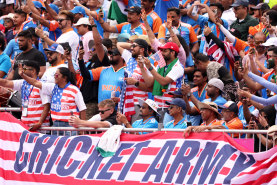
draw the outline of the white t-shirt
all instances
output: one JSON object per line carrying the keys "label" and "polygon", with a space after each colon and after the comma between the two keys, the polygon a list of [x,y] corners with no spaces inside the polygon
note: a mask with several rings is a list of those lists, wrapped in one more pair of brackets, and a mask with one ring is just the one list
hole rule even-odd
{"label": "white t-shirt", "polygon": [[74,29],[69,29],[69,30],[62,34],[56,41],[58,43],[63,43],[68,42],[71,48],[72,59],[73,65],[75,70],[79,69],[79,67],[77,61],[78,54],[79,42],[79,38],[78,34],[74,31],[72,30]]}
{"label": "white t-shirt", "polygon": [[61,67],[66,67],[67,69],[68,65],[66,64],[60,64],[60,65],[52,67],[51,66],[48,68],[47,69],[43,75],[41,79],[43,82],[54,83],[55,83],[55,79],[54,77],[57,69]]}

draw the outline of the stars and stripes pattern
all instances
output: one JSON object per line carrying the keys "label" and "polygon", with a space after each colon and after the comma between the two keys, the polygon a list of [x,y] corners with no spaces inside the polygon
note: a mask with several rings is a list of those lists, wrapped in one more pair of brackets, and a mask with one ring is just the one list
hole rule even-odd
{"label": "stars and stripes pattern", "polygon": [[[188,180],[194,175],[195,176],[191,184],[200,184],[203,173],[205,173],[205,180],[202,184],[208,184],[213,177],[215,184],[223,184],[224,180],[227,176],[232,176],[232,170],[236,170],[234,167],[239,160],[244,165],[251,159],[255,162],[250,166],[238,172],[227,184],[253,185],[254,184],[276,184],[277,170],[277,147],[266,152],[258,153],[252,153],[243,148],[227,135],[223,133],[199,133],[193,134],[184,140],[183,133],[169,132],[157,132],[150,134],[139,136],[132,134],[121,134],[121,144],[129,144],[129,147],[123,146],[120,152],[120,161],[110,163],[114,158],[104,158],[100,160],[100,163],[95,170],[93,180],[86,179],[90,173],[85,173],[84,178],[76,178],[76,176],[92,153],[99,140],[100,135],[75,136],[71,137],[55,136],[47,136],[57,140],[50,147],[46,144],[50,139],[43,141],[47,147],[48,156],[37,155],[33,162],[33,170],[37,169],[39,161],[46,156],[45,162],[40,167],[44,172],[48,159],[53,155],[58,142],[67,139],[66,143],[57,155],[57,160],[52,166],[49,174],[39,173],[31,173],[27,172],[32,159],[30,157],[35,150],[37,139],[45,136],[42,134],[36,134],[33,140],[27,138],[31,138],[31,133],[27,131],[27,127],[8,113],[0,113],[0,184],[15,185],[32,184],[30,185],[41,184],[45,185],[62,184],[77,184],[81,185],[86,184],[90,181],[97,185],[110,183],[115,184],[137,184],[142,183],[142,180],[149,169],[155,163],[155,170],[165,167],[159,181],[154,182],[156,175],[143,184],[187,184]],[[57,172],[59,162],[70,153],[68,163],[63,165],[65,169],[69,169],[74,162],[80,162],[75,172],[65,176],[59,176]],[[14,170],[16,155],[29,154],[27,165],[18,173]],[[69,147],[71,142],[79,137],[81,138],[88,137],[91,141],[91,145],[78,145],[75,147]],[[224,154],[228,153],[229,157],[223,161],[224,164],[218,168],[216,160],[222,155],[222,150],[226,145],[230,146],[233,150],[226,150]],[[170,183],[165,180],[176,160],[180,163],[176,170]],[[118,179],[123,170],[128,165],[125,165],[133,160],[132,165],[126,174],[124,181]],[[137,149],[134,145],[144,143],[149,140],[147,147],[142,147],[136,157],[131,154]],[[104,180],[100,178],[95,178],[101,173],[107,173],[107,169],[106,165],[110,165],[109,168],[110,180]],[[198,147],[189,147],[185,150],[181,150],[184,146],[184,142],[194,142]],[[28,133],[25,141],[20,140],[24,131]],[[170,140],[174,147],[167,146],[166,151],[163,150]],[[214,143],[216,147],[210,150],[206,147]],[[166,154],[161,157],[158,161],[156,160],[162,151]],[[209,153],[209,158],[201,159],[204,150],[204,157]],[[181,183],[176,183],[180,175],[182,174]],[[17,162],[21,165],[23,160],[23,157]],[[181,168],[188,164],[188,168]],[[81,147],[88,147],[85,149],[81,150]],[[130,160],[131,155],[134,159]],[[201,167],[197,168],[200,163]],[[19,143],[23,143],[22,147]],[[20,146],[22,148],[19,153]],[[200,170],[194,171],[196,169]]]}
{"label": "stars and stripes pattern", "polygon": [[159,50],[154,54],[149,57],[154,60],[154,65],[157,66],[155,64],[157,63],[159,66],[161,68],[167,65],[166,64],[166,63],[164,59],[160,50]]}

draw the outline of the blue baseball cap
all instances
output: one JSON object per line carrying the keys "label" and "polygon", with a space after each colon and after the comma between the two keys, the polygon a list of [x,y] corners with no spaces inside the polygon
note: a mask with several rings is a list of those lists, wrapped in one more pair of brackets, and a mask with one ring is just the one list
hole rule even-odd
{"label": "blue baseball cap", "polygon": [[51,4],[49,5],[51,9],[52,8],[58,15],[59,13],[59,7],[58,6],[54,4]]}
{"label": "blue baseball cap", "polygon": [[166,104],[169,105],[175,105],[181,107],[184,111],[186,109],[186,105],[185,101],[181,98],[176,98],[174,99],[170,102],[166,101]]}
{"label": "blue baseball cap", "polygon": [[173,92],[169,92],[169,94],[180,96],[182,96],[182,92],[180,87],[179,89],[178,89]]}
{"label": "blue baseball cap", "polygon": [[49,51],[57,52],[61,54],[64,54],[64,50],[62,46],[56,43],[53,44],[49,47],[44,50]]}
{"label": "blue baseball cap", "polygon": [[247,0],[237,0],[230,6],[233,7],[237,7],[241,6],[248,7],[249,3],[249,1]]}
{"label": "blue baseball cap", "polygon": [[73,10],[70,11],[74,14],[78,14],[77,13],[84,15],[82,16],[86,16],[85,9],[83,7],[79,6],[75,6]]}
{"label": "blue baseball cap", "polygon": [[38,1],[33,1],[33,3],[36,8],[46,10],[46,8]]}

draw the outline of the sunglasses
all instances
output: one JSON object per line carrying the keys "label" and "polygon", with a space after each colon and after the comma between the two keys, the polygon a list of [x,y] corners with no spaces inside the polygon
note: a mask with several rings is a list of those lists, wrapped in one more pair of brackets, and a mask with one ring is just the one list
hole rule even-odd
{"label": "sunglasses", "polygon": [[58,19],[57,21],[60,23],[65,20],[69,20],[67,19]]}
{"label": "sunglasses", "polygon": [[111,109],[107,109],[105,110],[99,110],[99,113],[104,114],[105,112],[110,110]]}
{"label": "sunglasses", "polygon": [[131,48],[134,48],[140,45],[137,44],[133,44],[132,43]]}

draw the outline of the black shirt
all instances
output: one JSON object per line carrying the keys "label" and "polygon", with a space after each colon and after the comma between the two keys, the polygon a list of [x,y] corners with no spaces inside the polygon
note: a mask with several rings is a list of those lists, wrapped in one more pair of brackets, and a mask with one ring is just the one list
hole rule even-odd
{"label": "black shirt", "polygon": [[105,54],[102,62],[101,62],[96,54],[95,54],[89,62],[89,65],[86,67],[83,60],[79,60],[79,65],[82,77],[83,77],[83,81],[80,90],[83,96],[84,100],[85,103],[94,102],[98,102],[98,90],[99,82],[97,81],[91,81],[89,70],[95,68],[97,68],[103,66],[110,66],[110,64],[108,56]]}
{"label": "black shirt", "polygon": [[31,49],[31,50],[25,53],[21,52],[23,53],[18,54],[15,58],[16,59],[15,64],[13,68],[14,69],[14,73],[13,80],[21,79],[21,77],[18,73],[18,63],[24,63],[24,61],[26,61],[31,60],[35,62],[40,66],[46,66],[46,62],[43,53],[38,50],[34,48]]}
{"label": "black shirt", "polygon": [[107,121],[111,123],[113,125],[117,125],[116,116],[116,111],[114,111],[109,117],[103,120],[100,121]]}

